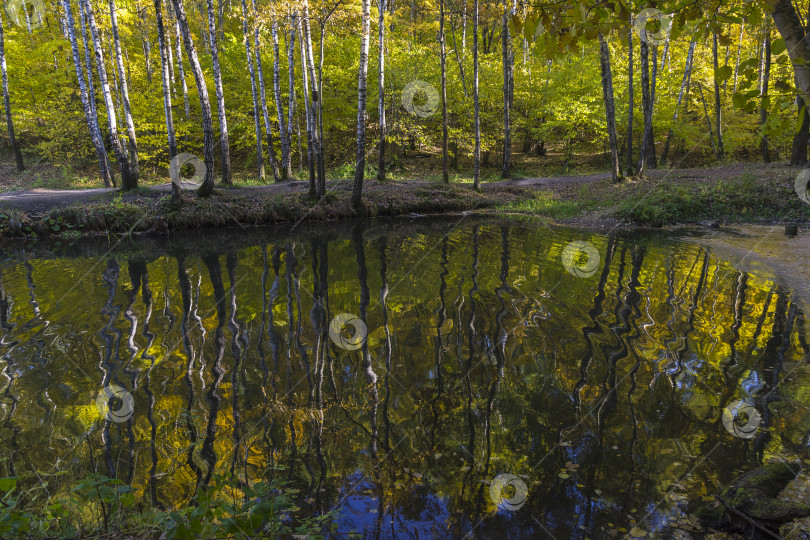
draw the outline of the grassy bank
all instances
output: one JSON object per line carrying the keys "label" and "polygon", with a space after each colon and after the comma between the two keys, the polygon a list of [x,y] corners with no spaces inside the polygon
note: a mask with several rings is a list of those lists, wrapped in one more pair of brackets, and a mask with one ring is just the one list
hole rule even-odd
{"label": "grassy bank", "polygon": [[810,222],[810,206],[799,199],[794,190],[794,179],[800,169],[783,165],[764,166],[731,165],[717,168],[670,171],[652,171],[649,177],[630,179],[619,184],[587,177],[559,178],[547,181],[487,183],[479,193],[466,183],[447,185],[432,181],[367,182],[362,210],[357,211],[350,205],[351,185],[350,181],[331,181],[325,198],[313,199],[306,194],[306,183],[252,187],[219,187],[211,198],[201,200],[192,192],[184,193],[182,207],[171,207],[167,192],[144,188],[122,195],[118,192],[106,193],[69,205],[47,204],[25,210],[8,205],[0,211],[0,237],[33,237],[48,236],[69,239],[85,235],[97,235],[195,229],[228,225],[245,226],[269,223],[336,220],[349,218],[468,212],[532,215],[574,225],[605,224],[658,226],[709,220],[723,223]]}
{"label": "grassy bank", "polygon": [[653,171],[649,177],[630,179],[618,184],[606,180],[538,190],[527,198],[499,205],[498,211],[542,216],[559,222],[584,223],[608,220],[629,225],[652,226],[713,221],[720,223],[751,223],[810,222],[810,207],[795,194],[794,181],[800,169],[784,165],[737,165],[705,169],[696,169],[677,171]]}

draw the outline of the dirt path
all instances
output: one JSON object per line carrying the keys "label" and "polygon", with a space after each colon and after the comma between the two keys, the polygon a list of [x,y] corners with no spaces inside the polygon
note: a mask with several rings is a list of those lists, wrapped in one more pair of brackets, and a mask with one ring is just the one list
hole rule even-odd
{"label": "dirt path", "polygon": [[[104,188],[69,190],[60,190],[38,188],[29,190],[8,192],[0,195],[0,210],[17,210],[32,214],[42,214],[52,209],[77,203],[96,202],[112,197],[120,190],[113,188]],[[608,173],[590,175],[541,178],[520,178],[496,182],[483,183],[481,188],[485,191],[500,189],[507,187],[544,187],[576,185],[604,180],[610,177]],[[280,184],[231,188],[217,187],[232,193],[252,197],[258,197],[268,193],[288,193],[305,192],[308,188],[308,181],[297,181]],[[132,194],[124,194],[123,199],[140,196],[157,197],[170,193],[172,184],[167,183],[147,187]],[[425,186],[426,182],[417,180],[390,182],[383,185],[372,182],[367,183],[366,190],[374,190],[380,188]],[[327,189],[344,189],[351,186],[351,180],[330,180],[327,184]],[[184,189],[192,190],[197,187],[192,184],[184,184]]]}

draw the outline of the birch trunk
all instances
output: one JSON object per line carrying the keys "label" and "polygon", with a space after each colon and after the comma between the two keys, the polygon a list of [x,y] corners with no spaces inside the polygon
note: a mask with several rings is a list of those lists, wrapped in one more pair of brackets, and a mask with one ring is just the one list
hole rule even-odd
{"label": "birch trunk", "polygon": [[[318,130],[317,121],[320,104],[320,98],[317,80],[315,73],[315,67],[309,20],[309,9],[308,0],[303,1],[302,25],[304,46],[306,53],[306,64],[311,84],[311,97],[310,101],[311,115],[311,123],[313,154],[316,162],[317,182],[317,196],[324,197],[326,193],[325,186],[325,174],[322,143]],[[363,0],[367,2],[371,0]]]}
{"label": "birch trunk", "polygon": [[119,138],[117,130],[117,119],[114,105],[108,81],[98,28],[90,0],[81,0],[84,5],[96,57],[96,62],[99,73],[101,92],[106,108],[110,141],[121,171],[121,186],[124,191],[130,188],[134,182],[137,186],[137,178],[133,181],[130,163]]}
{"label": "birch trunk", "polygon": [[633,17],[631,14],[630,23],[630,27],[628,35],[628,118],[627,141],[627,176],[634,176],[633,147],[633,132],[634,110],[634,76],[633,53],[634,50],[633,37],[634,30],[633,25]]}
{"label": "birch trunk", "polygon": [[[274,143],[266,99],[266,92],[263,73],[263,67],[261,55],[261,46],[258,25],[254,30],[254,40],[257,72],[256,75],[258,81],[261,110],[267,139],[268,151],[269,158],[274,180],[275,183],[280,181],[279,169],[276,157]],[[254,18],[257,17],[255,2],[252,3]]]}
{"label": "birch trunk", "polygon": [[248,31],[248,16],[246,0],[241,0],[242,10],[242,19],[243,39],[246,52],[247,62],[251,85],[251,91],[253,108],[254,126],[256,138],[256,150],[257,170],[258,178],[264,181],[265,175],[263,155],[263,149],[260,119],[260,112],[257,93],[255,73],[253,61],[253,54],[251,48],[251,42]]}
{"label": "birch trunk", "polygon": [[475,139],[474,158],[474,189],[478,192],[480,189],[481,144],[480,121],[479,92],[479,53],[478,49],[479,27],[479,0],[473,0],[473,84],[474,114],[474,135]]}
{"label": "birch trunk", "polygon": [[87,15],[84,2],[80,1],[79,3],[82,38],[84,49],[86,67],[87,83],[87,91],[92,114],[93,121],[101,137],[103,153],[98,159],[103,160],[101,174],[102,178],[108,177],[112,187],[117,187],[113,170],[104,143],[104,136],[99,118],[95,92],[95,87],[91,56],[91,48],[88,41],[88,34],[86,26]]}
{"label": "birch trunk", "polygon": [[138,152],[137,141],[134,123],[131,111],[127,79],[123,61],[123,58],[119,35],[115,0],[109,0],[111,24],[113,39],[114,53],[120,87],[128,139],[130,167],[130,174],[127,182],[122,181],[122,189],[125,190],[137,188],[139,173]]}
{"label": "birch trunk", "polygon": [[660,162],[665,163],[668,156],[671,140],[674,130],[674,126],[677,121],[680,108],[687,85],[690,78],[695,47],[697,42],[693,40],[690,44],[689,50],[687,56],[682,83],[679,92],[676,107],[673,116],[672,125],[669,130]]}
{"label": "birch trunk", "polygon": [[69,0],[62,0],[62,5],[65,12],[66,25],[66,29],[71,46],[71,50],[80,91],[80,94],[86,119],[92,142],[96,152],[100,168],[100,175],[104,183],[105,187],[111,187],[107,166],[106,155],[101,132],[91,106],[84,75],[84,71],[77,40],[75,32],[75,24]]}
{"label": "birch trunk", "polygon": [[310,91],[307,65],[306,50],[304,41],[302,25],[299,18],[294,14],[293,21],[297,29],[299,36],[302,70],[302,85],[304,97],[305,113],[307,140],[307,161],[309,177],[309,197],[316,197],[318,193],[315,166],[315,162],[312,126],[313,126],[312,113],[309,98]]}
{"label": "birch trunk", "polygon": [[[158,44],[161,62],[161,76],[163,96],[164,112],[166,125],[168,145],[169,163],[177,154],[177,148],[174,124],[173,124],[170,76],[168,59],[171,55],[167,42],[163,25],[162,4],[161,0],[153,0],[156,17],[156,22],[158,37]],[[181,191],[180,186],[176,183],[172,182],[172,191],[171,204],[178,207],[181,203]],[[67,2],[70,0],[63,0]]]}
{"label": "birch trunk", "polygon": [[[25,170],[22,153],[15,134],[11,109],[8,81],[4,39],[4,31],[2,23],[2,19],[0,16],[0,67],[2,71],[2,80],[4,105],[9,141],[15,156],[17,169],[20,173]],[[22,9],[26,9],[24,5]]]}
{"label": "birch trunk", "polygon": [[714,81],[715,113],[715,128],[717,139],[717,159],[722,161],[724,154],[724,150],[722,132],[722,117],[720,95],[720,85],[718,81],[717,74],[719,69],[718,50],[718,40],[716,32],[713,35],[713,68],[715,76]]}
{"label": "birch trunk", "polygon": [[[294,59],[296,32],[295,16],[291,17],[290,30],[287,43],[288,53],[288,110],[287,133],[288,141],[292,142],[292,131],[293,127],[294,113],[296,106],[296,96],[294,80]],[[301,152],[300,127],[298,123],[299,166],[299,171],[302,170],[303,153]]]}
{"label": "birch trunk", "polygon": [[366,135],[365,123],[367,91],[367,75],[370,26],[370,0],[362,0],[362,19],[361,42],[358,84],[357,143],[355,176],[351,204],[356,208],[361,205],[363,183],[365,171],[365,157]]}
{"label": "birch trunk", "polygon": [[599,33],[600,51],[600,58],[603,92],[603,96],[605,105],[607,125],[611,155],[611,172],[613,182],[619,182],[621,178],[615,116],[615,105],[610,54],[608,47],[603,35]]}
{"label": "birch trunk", "polygon": [[[769,89],[771,61],[771,49],[770,28],[766,28],[766,35],[763,46],[764,50],[763,55],[763,70],[762,83],[760,95],[760,121],[761,129],[764,129],[768,119]],[[763,131],[761,139],[760,148],[761,154],[765,163],[771,163],[771,158],[769,148],[769,144],[767,135]]]}
{"label": "birch trunk", "polygon": [[207,0],[209,37],[211,41],[210,45],[217,103],[221,153],[221,172],[223,184],[229,185],[232,184],[229,144],[225,104],[224,91],[222,81],[218,50],[217,34],[215,24],[215,14],[212,0]]}
{"label": "birch trunk", "polygon": [[291,162],[290,156],[291,152],[290,140],[288,136],[288,131],[285,127],[285,118],[280,88],[279,55],[279,47],[277,21],[273,19],[272,30],[274,54],[273,75],[274,92],[276,105],[276,109],[279,126],[279,136],[281,148],[281,181],[287,181],[292,177]]}
{"label": "birch trunk", "polygon": [[179,78],[182,89],[184,105],[185,119],[189,121],[190,113],[190,106],[187,83],[185,77],[185,73],[183,65],[182,50],[181,48],[182,36],[179,24],[175,16],[175,29],[177,38],[176,45],[176,54]]}
{"label": "birch trunk", "polygon": [[504,0],[504,9],[502,19],[502,54],[503,76],[503,93],[504,97],[503,110],[504,132],[503,160],[501,176],[504,178],[509,178],[511,165],[511,130],[510,107],[510,86],[511,72],[509,48],[510,39],[508,23],[509,13],[508,0]]}
{"label": "birch trunk", "polygon": [[385,0],[379,0],[378,7],[378,30],[379,36],[378,59],[378,75],[379,83],[378,112],[380,127],[380,135],[378,153],[378,179],[381,183],[385,181],[385,177],[386,133],[387,129],[386,122],[385,97],[385,26],[384,16],[386,7]]}
{"label": "birch trunk", "polygon": [[441,77],[442,118],[442,178],[444,183],[449,183],[448,164],[448,135],[447,112],[447,92],[446,69],[446,51],[444,25],[444,0],[439,0],[440,7],[439,24],[440,55]]}
{"label": "birch trunk", "polygon": [[192,39],[182,0],[171,0],[174,8],[177,22],[181,33],[191,69],[194,76],[198,91],[201,109],[203,133],[204,137],[204,162],[206,169],[204,180],[197,192],[201,197],[209,197],[214,191],[214,142],[211,109],[209,97],[206,84],[194,43]]}
{"label": "birch trunk", "polygon": [[642,107],[644,127],[641,142],[641,147],[638,168],[638,174],[643,175],[647,165],[647,135],[648,125],[651,125],[651,118],[652,114],[651,107],[651,99],[649,69],[649,46],[647,41],[646,30],[642,29],[640,33],[640,57],[641,71],[642,93]]}

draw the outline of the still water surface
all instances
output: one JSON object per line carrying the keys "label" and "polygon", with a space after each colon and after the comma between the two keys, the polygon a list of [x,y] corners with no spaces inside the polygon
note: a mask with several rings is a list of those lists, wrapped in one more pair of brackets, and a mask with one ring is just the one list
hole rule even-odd
{"label": "still water surface", "polygon": [[[687,507],[773,456],[805,454],[810,430],[810,371],[805,317],[787,290],[763,275],[749,274],[695,245],[648,234],[602,235],[521,222],[437,219],[305,226],[294,230],[234,232],[121,243],[108,255],[105,246],[76,246],[58,253],[7,252],[0,276],[0,474],[34,481],[34,471],[66,470],[50,488],[67,490],[92,470],[88,446],[94,447],[98,469],[135,487],[139,501],[165,509],[182,505],[220,473],[231,472],[247,483],[281,478],[297,489],[301,515],[336,511],[338,530],[382,537],[522,537],[595,538],[636,526],[663,536]],[[732,433],[723,423],[723,409],[740,400],[755,407],[760,417],[752,431]],[[347,328],[330,338],[330,322],[345,312],[366,322],[367,339]],[[594,246],[569,273],[563,265],[564,250],[573,241]],[[118,386],[133,397],[110,401],[111,415],[95,404],[104,387]]]}

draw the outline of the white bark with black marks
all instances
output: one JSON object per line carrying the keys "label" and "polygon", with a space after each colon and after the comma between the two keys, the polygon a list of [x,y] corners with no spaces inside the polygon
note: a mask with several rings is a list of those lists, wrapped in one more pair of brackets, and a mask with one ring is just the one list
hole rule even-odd
{"label": "white bark with black marks", "polygon": [[117,18],[117,8],[114,0],[109,0],[110,15],[115,59],[120,88],[127,133],[130,164],[130,174],[127,182],[122,181],[122,189],[125,190],[137,188],[137,184],[139,175],[139,165],[137,140],[134,123],[131,110],[129,94],[129,86],[127,80],[119,34]]}
{"label": "white bark with black marks", "polygon": [[242,22],[243,38],[251,84],[251,92],[253,109],[254,127],[256,138],[256,150],[257,172],[258,178],[263,180],[265,175],[261,126],[259,114],[260,114],[257,92],[252,50],[251,49],[251,41],[248,30],[248,16],[246,0],[241,0],[242,10]]}
{"label": "white bark with black marks", "polygon": [[182,0],[171,0],[173,5],[178,26],[181,33],[189,62],[197,86],[201,109],[203,134],[204,138],[203,159],[206,169],[206,173],[202,184],[196,192],[203,197],[211,196],[214,189],[214,144],[211,107],[205,79],[189,27]]}
{"label": "white bark with black marks", "polygon": [[358,80],[358,102],[357,125],[356,133],[357,137],[356,165],[354,183],[352,195],[352,206],[357,207],[361,204],[363,184],[365,169],[366,125],[365,127],[368,58],[369,48],[370,20],[370,0],[361,0],[362,6],[362,19],[360,57]]}
{"label": "white bark with black marks", "polygon": [[66,29],[71,46],[71,50],[80,91],[80,94],[86,120],[93,145],[99,161],[100,175],[106,187],[111,187],[102,135],[99,127],[97,118],[94,114],[90,101],[84,75],[84,68],[79,50],[78,43],[75,33],[75,24],[69,0],[62,0],[62,5],[65,12],[66,24]]}
{"label": "white bark with black marks", "polygon": [[115,156],[119,164],[122,178],[121,185],[122,189],[126,190],[133,184],[132,173],[129,160],[125,152],[118,135],[116,111],[107,77],[106,70],[99,32],[90,0],[81,0],[84,5],[93,44],[99,76],[102,97],[106,106],[110,142]]}
{"label": "white bark with black marks", "polygon": [[221,178],[223,184],[232,184],[229,144],[229,137],[227,124],[224,91],[221,74],[218,49],[217,34],[215,24],[215,14],[212,0],[207,0],[208,16],[208,24],[211,54],[217,104],[220,139],[221,159]]}

